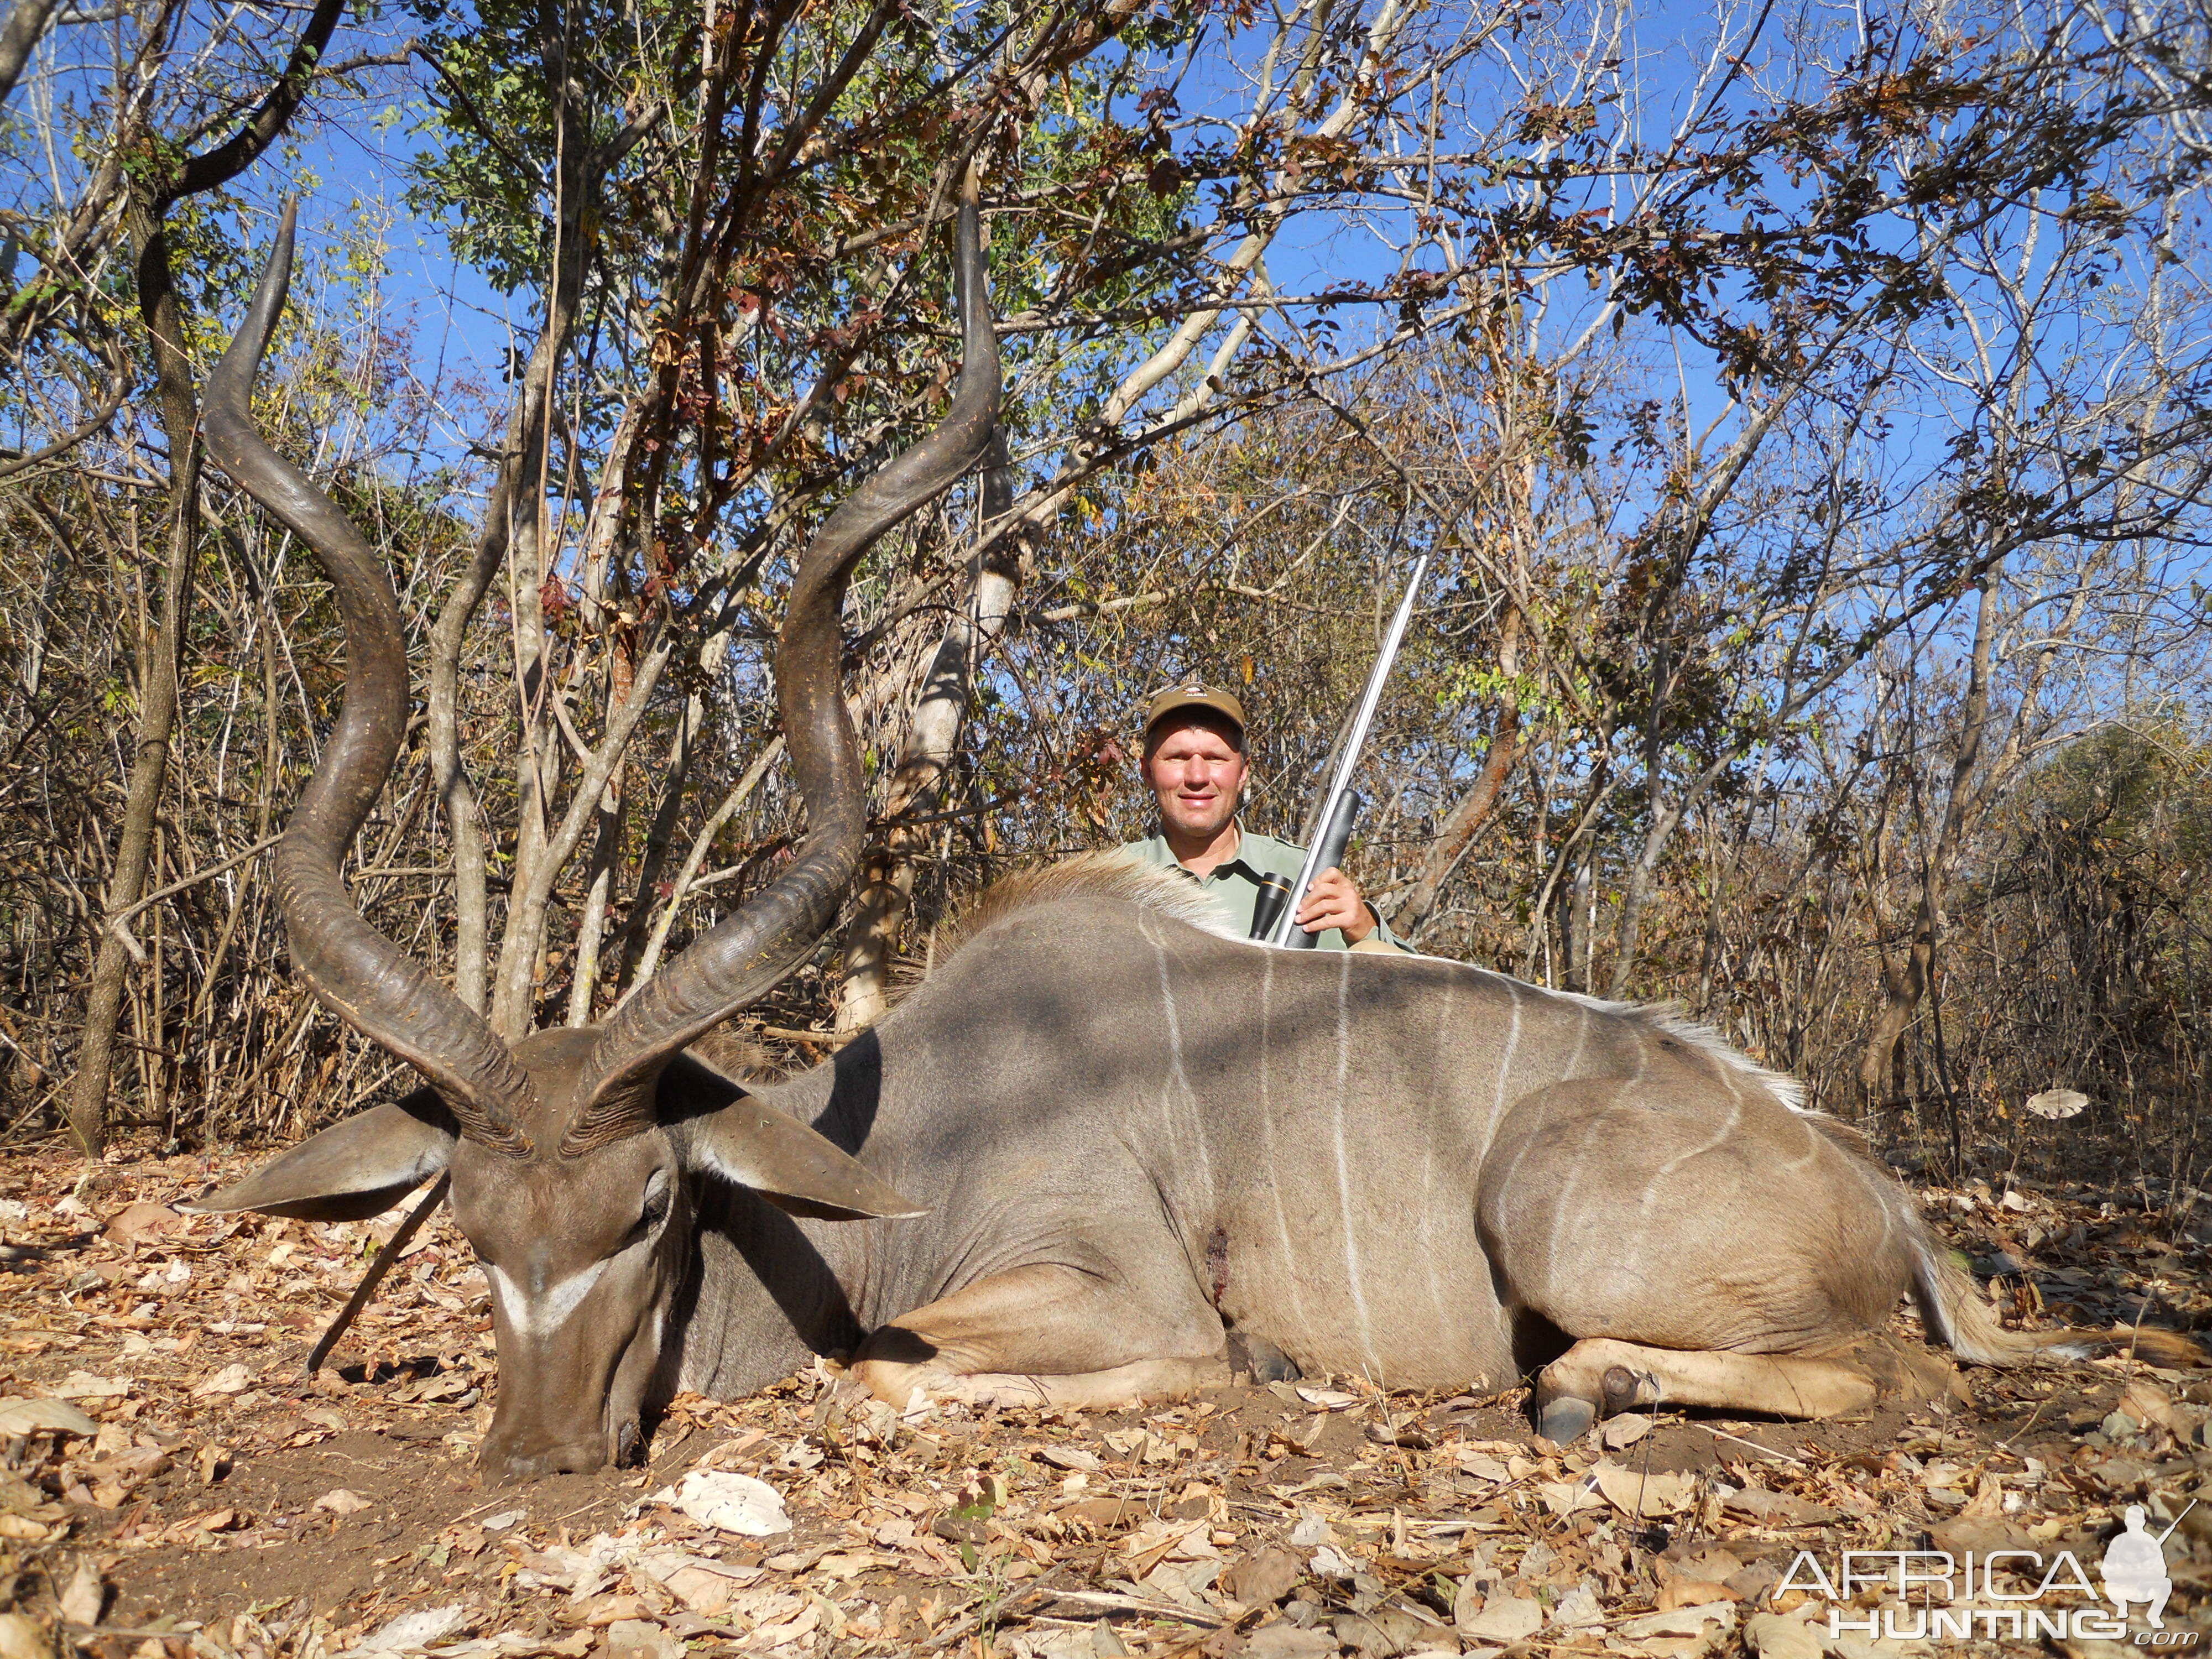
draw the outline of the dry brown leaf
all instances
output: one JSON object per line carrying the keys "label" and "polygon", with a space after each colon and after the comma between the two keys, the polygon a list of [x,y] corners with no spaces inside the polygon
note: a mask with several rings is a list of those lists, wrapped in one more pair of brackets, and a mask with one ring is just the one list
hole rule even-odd
{"label": "dry brown leaf", "polygon": [[27,1614],[7,1613],[0,1614],[0,1659],[52,1659],[53,1645],[44,1627]]}
{"label": "dry brown leaf", "polygon": [[1589,1473],[1605,1498],[1625,1515],[1645,1519],[1682,1513],[1688,1509],[1697,1496],[1697,1478],[1692,1474],[1645,1471],[1601,1460]]}
{"label": "dry brown leaf", "polygon": [[1660,1612],[1670,1612],[1679,1608],[1707,1605],[1717,1601],[1733,1601],[1735,1594],[1723,1583],[1688,1576],[1669,1577],[1662,1586],[1656,1602]]}
{"label": "dry brown leaf", "polygon": [[185,1231],[189,1224],[185,1218],[172,1209],[159,1204],[143,1200],[131,1203],[109,1219],[105,1231],[107,1237],[124,1242],[134,1242],[141,1237],[165,1236]]}
{"label": "dry brown leaf", "polygon": [[1746,1644],[1762,1659],[1822,1659],[1825,1647],[1819,1635],[1800,1617],[1770,1613],[1753,1615],[1745,1625]]}
{"label": "dry brown leaf", "polygon": [[683,1659],[684,1646],[656,1625],[631,1619],[609,1624],[606,1638],[607,1659]]}
{"label": "dry brown leaf", "polygon": [[16,1437],[46,1431],[88,1436],[94,1434],[98,1426],[82,1411],[58,1399],[34,1398],[0,1400],[0,1436]]}
{"label": "dry brown leaf", "polygon": [[1620,1634],[1632,1641],[1658,1637],[1692,1637],[1703,1635],[1707,1626],[1717,1624],[1723,1632],[1735,1626],[1735,1608],[1725,1594],[1705,1604],[1684,1604],[1672,1608],[1662,1606],[1658,1612],[1625,1620],[1618,1627]]}
{"label": "dry brown leaf", "polygon": [[605,1628],[617,1623],[641,1620],[647,1611],[641,1599],[633,1593],[597,1595],[588,1598],[574,1611],[581,1615],[580,1622],[587,1627]]}
{"label": "dry brown leaf", "polygon": [[91,1400],[120,1399],[129,1393],[131,1385],[130,1379],[102,1376],[76,1370],[51,1389],[53,1395],[63,1400],[87,1399]]}
{"label": "dry brown leaf", "polygon": [[1057,1512],[1061,1520],[1098,1532],[1133,1527],[1149,1517],[1146,1507],[1131,1498],[1103,1497],[1082,1500],[1065,1507]]}
{"label": "dry brown leaf", "polygon": [[1516,1643],[1534,1634],[1543,1626],[1545,1614],[1541,1604],[1534,1599],[1499,1594],[1487,1597],[1464,1619],[1455,1611],[1455,1620],[1462,1637],[1478,1642],[1504,1644]]}
{"label": "dry brown leaf", "polygon": [[1219,1552],[1209,1542],[1210,1526],[1204,1520],[1191,1522],[1149,1521],[1121,1542],[1119,1548],[1130,1560],[1129,1575],[1140,1578],[1163,1559],[1193,1561],[1217,1557]]}
{"label": "dry brown leaf", "polygon": [[703,1616],[718,1616],[728,1608],[737,1587],[731,1579],[721,1574],[702,1567],[686,1566],[677,1570],[662,1581],[665,1588],[690,1611]]}
{"label": "dry brown leaf", "polygon": [[1607,1450],[1619,1450],[1634,1443],[1650,1432],[1656,1420],[1648,1414],[1628,1413],[1608,1419],[1601,1425],[1600,1431],[1601,1444]]}
{"label": "dry brown leaf", "polygon": [[2157,1425],[2183,1441],[2190,1438],[2191,1425],[2178,1410],[2171,1395],[2148,1379],[2137,1378],[2130,1381],[2120,1397],[2118,1409],[2139,1423]]}
{"label": "dry brown leaf", "polygon": [[1984,1556],[1990,1551],[2029,1547],[2029,1540],[2007,1522],[2003,1507],[2003,1489],[2001,1480],[1994,1475],[1984,1474],[1973,1496],[1962,1506],[1956,1516],[1931,1528],[1931,1536],[1937,1547],[1962,1554],[1969,1550]]}
{"label": "dry brown leaf", "polygon": [[47,1507],[45,1494],[38,1488],[14,1475],[0,1471],[0,1512],[34,1516],[40,1518],[54,1518],[43,1513]]}
{"label": "dry brown leaf", "polygon": [[1042,1461],[1065,1470],[1096,1473],[1103,1470],[1103,1465],[1096,1455],[1083,1448],[1056,1444],[1042,1447],[1036,1454]]}
{"label": "dry brown leaf", "polygon": [[1453,1451],[1458,1465],[1464,1473],[1481,1479],[1502,1483],[1511,1478],[1507,1464],[1498,1457],[1468,1446],[1461,1446]]}
{"label": "dry brown leaf", "polygon": [[1240,1561],[1223,1577],[1223,1589],[1237,1601],[1248,1606],[1270,1605],[1283,1599],[1303,1575],[1303,1565],[1296,1555],[1281,1549],[1263,1550]]}
{"label": "dry brown leaf", "polygon": [[97,1624],[106,1602],[106,1591],[99,1570],[89,1556],[79,1557],[76,1569],[59,1594],[58,1603],[63,1620],[70,1624],[88,1626]]}
{"label": "dry brown leaf", "polygon": [[1786,1493],[1778,1493],[1753,1485],[1729,1495],[1723,1499],[1726,1510],[1762,1524],[1787,1526],[1832,1524],[1841,1517],[1836,1510]]}
{"label": "dry brown leaf", "polygon": [[1603,1499],[1583,1481],[1577,1480],[1571,1481],[1554,1481],[1540,1483],[1536,1489],[1540,1498],[1551,1515],[1565,1518],[1581,1510],[1600,1507]]}

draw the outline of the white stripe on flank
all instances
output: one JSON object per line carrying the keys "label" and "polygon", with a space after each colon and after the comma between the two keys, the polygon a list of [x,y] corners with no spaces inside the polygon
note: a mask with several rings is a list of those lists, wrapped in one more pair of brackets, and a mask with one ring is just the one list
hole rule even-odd
{"label": "white stripe on flank", "polygon": [[[1148,917],[1140,919],[1140,927],[1155,951],[1170,1050],[1170,1076],[1164,1089],[1162,1104],[1172,1144],[1181,1145],[1184,1120],[1188,1120],[1197,1143],[1200,1176],[1209,1195],[1213,1190],[1208,1155],[1200,1114],[1185,1071],[1177,1009],[1171,987],[1167,954],[1158,936],[1152,932]],[[1178,1103],[1182,1111],[1177,1115]]]}
{"label": "white stripe on flank", "polygon": [[605,1258],[560,1281],[539,1296],[529,1297],[499,1267],[489,1263],[483,1264],[507,1313],[509,1323],[519,1334],[535,1336],[549,1335],[568,1320],[599,1278],[612,1258]]}
{"label": "white stripe on flank", "polygon": [[1781,1171],[1793,1171],[1802,1168],[1816,1160],[1820,1154],[1823,1138],[1807,1116],[1801,1113],[1796,1113],[1792,1115],[1807,1134],[1809,1144],[1807,1151],[1803,1155],[1780,1166]]}
{"label": "white stripe on flank", "polygon": [[1283,1288],[1287,1291],[1297,1330],[1303,1338],[1311,1328],[1303,1305],[1300,1276],[1291,1266],[1299,1257],[1288,1227],[1273,1133],[1272,1098],[1272,982],[1274,957],[1272,951],[1265,964],[1261,988],[1260,1096],[1265,1163],[1282,1249],[1279,1262]]}
{"label": "white stripe on flank", "polygon": [[1557,1296],[1559,1285],[1559,1261],[1560,1240],[1566,1217],[1589,1153],[1586,1138],[1577,1148],[1577,1153],[1559,1188],[1552,1196],[1553,1208],[1545,1266],[1547,1295]]}
{"label": "white stripe on flank", "polygon": [[1380,1370],[1374,1351],[1370,1316],[1363,1290],[1350,1190],[1346,1125],[1349,1054],[1348,978],[1352,952],[1339,952],[1340,968],[1337,996],[1337,1047],[1334,1105],[1334,1148],[1348,1284],[1359,1323],[1362,1350],[1370,1367]]}
{"label": "white stripe on flank", "polygon": [[1658,1171],[1654,1185],[1674,1176],[1680,1168],[1703,1155],[1718,1149],[1732,1139],[1741,1121],[1742,1112],[1741,1096],[1731,1081],[1729,1085],[1731,1100],[1729,1115],[1726,1122],[1717,1133],[1705,1142],[1668,1160]]}
{"label": "white stripe on flank", "polygon": [[1514,981],[1509,979],[1500,979],[1509,996],[1511,1012],[1507,1038],[1500,1062],[1495,1093],[1481,1151],[1483,1156],[1487,1156],[1504,1104],[1512,1063],[1521,1031],[1522,1012],[1520,994]]}
{"label": "white stripe on flank", "polygon": [[1588,1039],[1591,1016],[1591,1008],[1585,1003],[1579,1008],[1580,1018],[1578,1026],[1577,1044],[1572,1056],[1560,1075],[1559,1081],[1572,1080],[1583,1059]]}
{"label": "white stripe on flank", "polygon": [[[1419,1244],[1433,1314],[1441,1322],[1447,1318],[1445,1300],[1437,1270],[1438,1250],[1432,1232],[1432,1221],[1437,1211],[1433,1196],[1437,1162],[1436,1149],[1438,1127],[1433,1115],[1437,1109],[1438,1093],[1428,1092],[1424,1103],[1432,1115],[1421,1136],[1423,1151],[1422,1189],[1418,1229]],[[1457,975],[1448,974],[1443,976],[1443,994],[1441,998],[1438,1038],[1439,1051],[1449,1031],[1455,998]]]}

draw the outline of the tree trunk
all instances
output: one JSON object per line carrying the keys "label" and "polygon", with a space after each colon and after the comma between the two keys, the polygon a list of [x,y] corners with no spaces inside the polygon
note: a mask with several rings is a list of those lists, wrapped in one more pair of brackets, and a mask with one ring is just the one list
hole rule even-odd
{"label": "tree trunk", "polygon": [[1987,723],[1995,613],[1996,571],[1990,569],[1978,579],[1977,621],[1960,742],[1938,835],[1924,866],[1912,937],[1905,957],[1885,972],[1882,1000],[1859,1065],[1859,1080],[1870,1098],[1878,1096],[1897,1046],[1924,994],[1936,945],[1942,905],[1956,865],[1968,811],[1987,799],[1990,790],[1973,788],[1973,774],[1980,759]]}
{"label": "tree trunk", "polygon": [[1568,891],[1567,907],[1562,912],[1563,954],[1565,957],[1565,986],[1571,991],[1588,994],[1591,984],[1592,937],[1595,931],[1594,845],[1585,845]]}
{"label": "tree trunk", "polygon": [[17,0],[0,29],[0,102],[4,102],[11,94],[31,56],[46,33],[59,0]]}
{"label": "tree trunk", "polygon": [[[520,897],[540,877],[566,757],[550,707],[561,689],[552,683],[541,597],[549,556],[541,538],[543,505],[535,499],[525,509],[519,505],[509,541],[507,597],[511,620],[511,645],[520,738],[515,762],[517,823],[509,900],[493,982],[490,1021],[493,1030],[512,1043],[532,1030],[535,986],[544,942],[544,927],[524,924]],[[544,453],[542,433],[532,433],[526,444],[541,463]],[[543,496],[543,483],[532,468],[533,496]]]}
{"label": "tree trunk", "polygon": [[487,861],[477,799],[460,759],[459,727],[460,661],[471,623],[505,556],[508,511],[529,398],[526,393],[510,412],[500,471],[470,564],[441,609],[429,636],[427,742],[432,785],[445,816],[454,872],[455,938],[452,981],[463,1004],[479,1013],[483,1010],[487,976],[488,902]]}
{"label": "tree trunk", "polygon": [[[158,418],[169,449],[172,523],[161,611],[145,677],[115,863],[104,902],[100,947],[88,992],[86,1022],[69,1113],[71,1130],[89,1155],[104,1149],[115,1030],[127,977],[126,950],[114,924],[142,894],[176,717],[182,639],[189,619],[198,517],[198,404],[191,363],[182,344],[181,313],[166,234],[166,213],[179,200],[222,187],[251,167],[289,127],[343,10],[343,0],[317,0],[281,75],[222,143],[184,157],[170,170],[140,173],[125,203],[125,219],[137,259],[136,289],[155,369]],[[141,123],[143,108],[115,143],[115,153],[160,153]]]}
{"label": "tree trunk", "polygon": [[70,1127],[88,1157],[104,1152],[116,1031],[131,961],[116,923],[143,896],[177,714],[181,641],[189,617],[198,518],[198,407],[190,362],[181,345],[180,318],[163,222],[143,198],[133,198],[130,227],[137,252],[137,289],[155,368],[158,416],[171,456],[171,525],[161,604],[143,681],[132,759],[112,871],[103,901],[102,921],[69,1112]]}
{"label": "tree trunk", "polygon": [[[1019,560],[1012,547],[1003,543],[978,552],[970,563],[966,604],[946,627],[928,667],[883,808],[890,826],[864,866],[854,915],[847,935],[836,1029],[842,1032],[866,1029],[888,1012],[890,969],[896,940],[911,902],[916,858],[929,841],[928,827],[911,822],[935,811],[957,744],[980,654],[1002,631],[1019,586]],[[1002,430],[995,435],[985,464],[977,534],[985,539],[1012,507],[1011,475]]]}
{"label": "tree trunk", "polygon": [[[610,586],[623,588],[615,550],[624,520],[628,454],[641,409],[639,399],[629,399],[609,445],[609,461],[600,477],[585,533],[580,588],[588,613],[596,617],[605,647],[605,702],[609,710],[619,707],[629,695],[635,675],[635,618],[609,601]],[[600,797],[586,899],[577,921],[567,1024],[573,1029],[589,1024],[592,1018],[605,922],[623,838],[623,784],[626,764],[618,761]]]}
{"label": "tree trunk", "polygon": [[[1424,854],[1419,875],[1394,913],[1391,927],[1401,938],[1414,944],[1438,904],[1442,889],[1466,854],[1476,834],[1493,817],[1504,788],[1520,757],[1518,706],[1510,695],[1501,708],[1485,763],[1473,785],[1452,809],[1438,835]],[[1516,673],[1521,618],[1518,608],[1509,608],[1501,631],[1498,659],[1501,674],[1510,677]]]}
{"label": "tree trunk", "polygon": [[[704,697],[696,691],[690,693],[670,745],[670,753],[659,785],[659,800],[646,834],[628,911],[609,948],[612,961],[611,975],[617,1001],[629,991],[661,898],[661,881],[684,803],[695,747],[708,714]],[[710,670],[719,664],[719,637],[709,646],[718,653],[715,661],[707,665]]]}
{"label": "tree trunk", "polygon": [[[623,837],[622,765],[618,763],[599,798],[586,897],[577,921],[567,1024],[576,1029],[591,1023],[600,958],[600,950],[615,867],[619,860]],[[611,707],[620,702],[629,677],[619,672],[612,675],[608,701]]]}

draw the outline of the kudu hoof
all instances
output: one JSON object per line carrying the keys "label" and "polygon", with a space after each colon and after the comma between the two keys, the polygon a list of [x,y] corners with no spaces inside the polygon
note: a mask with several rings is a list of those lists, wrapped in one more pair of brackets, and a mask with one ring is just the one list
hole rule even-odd
{"label": "kudu hoof", "polygon": [[1536,1431],[1546,1438],[1561,1445],[1571,1443],[1589,1431],[1597,1421],[1598,1409],[1595,1403],[1573,1395],[1562,1395],[1540,1404]]}
{"label": "kudu hoof", "polygon": [[1231,1371],[1248,1371],[1255,1384],[1263,1385],[1276,1382],[1297,1382],[1304,1377],[1303,1370],[1294,1359],[1265,1338],[1231,1329],[1227,1335],[1228,1364]]}

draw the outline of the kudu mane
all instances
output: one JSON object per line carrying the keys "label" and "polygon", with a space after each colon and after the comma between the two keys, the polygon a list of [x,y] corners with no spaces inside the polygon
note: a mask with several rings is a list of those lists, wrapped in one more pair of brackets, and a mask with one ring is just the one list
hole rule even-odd
{"label": "kudu mane", "polygon": [[1863,1151],[1868,1142],[1858,1129],[1805,1105],[1802,1083],[1792,1075],[1759,1065],[1711,1026],[1684,1013],[1678,1004],[1668,1001],[1639,1004],[1606,1000],[1568,991],[1552,991],[1550,994],[1638,1024],[1656,1035],[1672,1037],[1694,1048],[1710,1060],[1767,1090],[1793,1113],[1809,1119],[1849,1150]]}
{"label": "kudu mane", "polygon": [[[1028,910],[1065,901],[1103,898],[1175,920],[1226,939],[1238,937],[1224,926],[1218,910],[1199,886],[1174,871],[1137,864],[1117,850],[1104,850],[1018,870],[958,900],[936,929],[928,971],[936,972],[992,928]],[[893,1006],[924,982],[924,964],[910,958],[902,963],[888,993]]]}
{"label": "kudu mane", "polygon": [[[1243,941],[1223,924],[1218,913],[1199,886],[1175,871],[1136,863],[1117,850],[1105,850],[1016,871],[957,904],[938,928],[932,967],[941,967],[992,928],[1028,910],[1064,901],[1103,899],[1178,921],[1218,937]],[[1635,1004],[1561,990],[1543,993],[1638,1026],[1656,1036],[1672,1037],[1768,1091],[1795,1113],[1808,1118],[1848,1150],[1863,1152],[1867,1143],[1860,1130],[1805,1106],[1803,1088],[1797,1078],[1759,1065],[1710,1026],[1686,1016],[1673,1003]],[[911,992],[923,979],[917,963],[893,987],[894,1000]],[[1488,970],[1456,963],[1474,974]]]}

